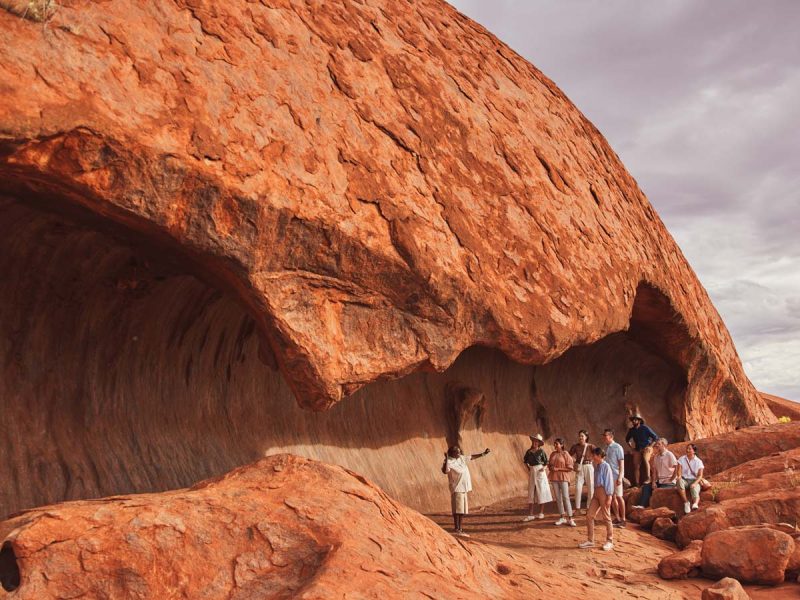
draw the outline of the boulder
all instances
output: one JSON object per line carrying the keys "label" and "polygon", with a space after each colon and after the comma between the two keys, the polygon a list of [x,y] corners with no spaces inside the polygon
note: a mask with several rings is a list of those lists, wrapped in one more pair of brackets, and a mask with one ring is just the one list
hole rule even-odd
{"label": "boulder", "polygon": [[736,496],[685,516],[679,521],[676,541],[681,548],[694,539],[704,539],[709,533],[736,526],[788,523],[793,524],[800,520],[800,487],[779,489],[767,489],[759,493],[747,496]]}
{"label": "boulder", "polygon": [[[789,423],[780,423],[744,428],[692,441],[698,446],[697,452],[705,466],[704,475],[709,478],[719,473],[757,459],[768,457],[800,447],[800,421],[793,421]],[[670,450],[678,457],[685,455],[686,442],[677,442],[669,445]]]}
{"label": "boulder", "polygon": [[729,577],[725,577],[713,585],[703,590],[701,600],[750,600],[750,596],[745,591],[737,579]]}
{"label": "boulder", "polygon": [[665,507],[673,511],[676,517],[680,518],[685,514],[683,501],[681,499],[677,488],[655,488],[652,494],[649,508],[654,509]]}
{"label": "boulder", "polygon": [[627,520],[635,523],[639,523],[642,515],[647,509],[643,507],[637,507],[626,510],[626,518]]}
{"label": "boulder", "polygon": [[706,536],[703,542],[701,557],[703,575],[710,578],[733,577],[745,582],[773,585],[783,582],[787,566],[795,551],[795,543],[791,536],[776,530],[764,527],[743,527],[714,532]]}
{"label": "boulder", "polygon": [[444,589],[455,597],[480,599],[487,598],[533,597],[545,587],[557,597],[569,592],[566,583],[558,584],[558,574],[517,556],[511,558],[528,578],[513,577],[506,566],[485,554],[480,547],[466,547],[427,518],[395,501],[359,475],[344,469],[289,455],[275,455],[186,489],[159,494],[133,495],[55,505],[27,512],[0,524],[3,551],[1,576],[5,588],[15,600],[134,598],[138,599],[189,598],[200,600],[272,598],[407,597],[441,597]]}
{"label": "boulder", "polygon": [[683,579],[696,576],[700,571],[700,567],[702,563],[702,554],[703,541],[697,540],[693,540],[685,549],[667,556],[660,561],[658,567],[658,573],[661,578],[666,579]]}
{"label": "boulder", "polygon": [[644,529],[650,529],[656,519],[661,518],[673,519],[676,515],[674,511],[666,507],[660,507],[658,508],[650,508],[642,510],[638,515],[638,522]]}
{"label": "boulder", "polygon": [[793,421],[800,421],[800,403],[789,400],[762,392],[758,392],[762,397],[773,414],[778,418],[785,418],[787,417]]}
{"label": "boulder", "polygon": [[677,533],[677,526],[672,519],[665,517],[659,517],[654,520],[652,524],[652,534],[656,537],[668,541],[674,541]]}
{"label": "boulder", "polygon": [[[447,508],[436,463],[451,443],[516,458],[532,426],[559,433],[591,417],[593,440],[607,424],[622,430],[629,410],[641,410],[666,437],[699,437],[776,420],[745,375],[729,333],[700,282],[646,197],[602,135],[546,76],[503,43],[444,1],[223,2],[47,2],[59,8],[33,24],[28,1],[0,2],[0,341],[0,389],[4,419],[16,426],[0,428],[0,448],[15,448],[0,464],[0,514],[67,499],[178,488],[273,452],[289,451],[357,469],[420,511]],[[476,503],[522,494],[526,481],[517,458],[476,464]]]}

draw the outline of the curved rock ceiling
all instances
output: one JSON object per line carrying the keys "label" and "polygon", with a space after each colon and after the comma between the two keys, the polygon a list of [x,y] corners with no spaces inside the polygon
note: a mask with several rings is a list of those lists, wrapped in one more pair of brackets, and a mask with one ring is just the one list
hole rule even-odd
{"label": "curved rock ceiling", "polygon": [[[0,10],[0,26],[9,42],[0,46],[0,355],[0,407],[14,422],[0,433],[5,455],[1,512],[63,499],[181,486],[276,450],[286,450],[347,465],[419,509],[444,507],[436,465],[448,439],[518,454],[531,430],[572,437],[578,428],[623,427],[626,411],[641,409],[669,437],[696,437],[774,419],[744,374],[729,334],[698,280],[649,203],[601,135],[547,77],[475,23],[440,1],[370,2],[192,2],[87,4],[67,1],[43,24]],[[511,494],[521,485],[516,456],[479,467],[488,482],[480,501]]]}

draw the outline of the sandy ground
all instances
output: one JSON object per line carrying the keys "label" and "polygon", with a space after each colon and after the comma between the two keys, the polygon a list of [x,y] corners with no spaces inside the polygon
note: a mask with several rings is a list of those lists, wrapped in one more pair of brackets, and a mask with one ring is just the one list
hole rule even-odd
{"label": "sandy ground", "polygon": [[[598,547],[591,550],[578,550],[577,545],[586,539],[586,519],[582,516],[576,517],[577,527],[553,526],[558,515],[546,514],[545,519],[524,524],[521,520],[527,512],[524,497],[502,502],[476,510],[465,519],[464,530],[470,534],[470,538],[458,538],[466,545],[481,545],[489,554],[500,558],[510,569],[509,578],[515,575],[515,559],[519,565],[521,555],[547,567],[555,568],[567,578],[575,579],[575,596],[652,599],[699,599],[703,589],[713,584],[713,581],[701,578],[678,581],[665,581],[657,576],[657,566],[661,558],[678,550],[674,544],[660,540],[631,523],[623,530],[615,528],[615,548],[608,553]],[[800,599],[800,584],[785,584],[779,587],[746,586],[747,591],[754,600],[767,600]],[[427,516],[448,531],[452,531],[452,518],[450,514],[436,513]],[[596,528],[596,543],[604,541],[605,529]]]}

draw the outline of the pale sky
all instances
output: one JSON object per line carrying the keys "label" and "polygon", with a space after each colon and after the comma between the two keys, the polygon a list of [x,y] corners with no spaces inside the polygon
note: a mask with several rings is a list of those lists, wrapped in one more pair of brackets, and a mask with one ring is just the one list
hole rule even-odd
{"label": "pale sky", "polygon": [[457,9],[477,21],[548,75],[602,132],[659,213],[707,290],[732,334],[747,373],[759,390],[800,401],[800,0],[450,0]]}

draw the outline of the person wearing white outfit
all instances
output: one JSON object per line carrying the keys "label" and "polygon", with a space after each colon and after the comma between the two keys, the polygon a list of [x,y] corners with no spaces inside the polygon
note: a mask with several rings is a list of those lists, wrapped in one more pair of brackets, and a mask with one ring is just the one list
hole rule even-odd
{"label": "person wearing white outfit", "polygon": [[[684,503],[684,512],[688,513],[699,508],[700,485],[703,480],[704,464],[696,453],[697,448],[695,444],[688,444],[686,448],[686,455],[681,457],[678,461],[678,468],[677,483],[678,491]],[[689,488],[692,499],[691,503],[687,500],[686,489]]]}
{"label": "person wearing white outfit", "polygon": [[544,442],[541,434],[530,435],[531,446],[524,456],[523,461],[529,470],[529,491],[528,495],[529,507],[529,514],[522,520],[526,522],[536,518],[544,519],[543,505],[553,500],[547,475],[547,469],[548,457],[543,448]]}
{"label": "person wearing white outfit", "polygon": [[463,517],[468,514],[468,495],[472,490],[471,477],[468,465],[469,461],[478,459],[489,454],[491,449],[487,448],[481,453],[473,454],[463,454],[459,446],[451,446],[444,454],[444,461],[442,465],[442,473],[447,474],[451,498],[451,505],[454,522],[454,533],[459,536],[470,537],[462,530]]}
{"label": "person wearing white outfit", "polygon": [[595,446],[589,443],[589,438],[587,430],[580,430],[578,434],[578,443],[572,445],[569,452],[574,461],[576,474],[575,503],[575,508],[576,512],[581,510],[584,483],[587,488],[587,499],[586,503],[587,509],[591,502],[594,492],[594,466],[592,462],[592,454]]}

